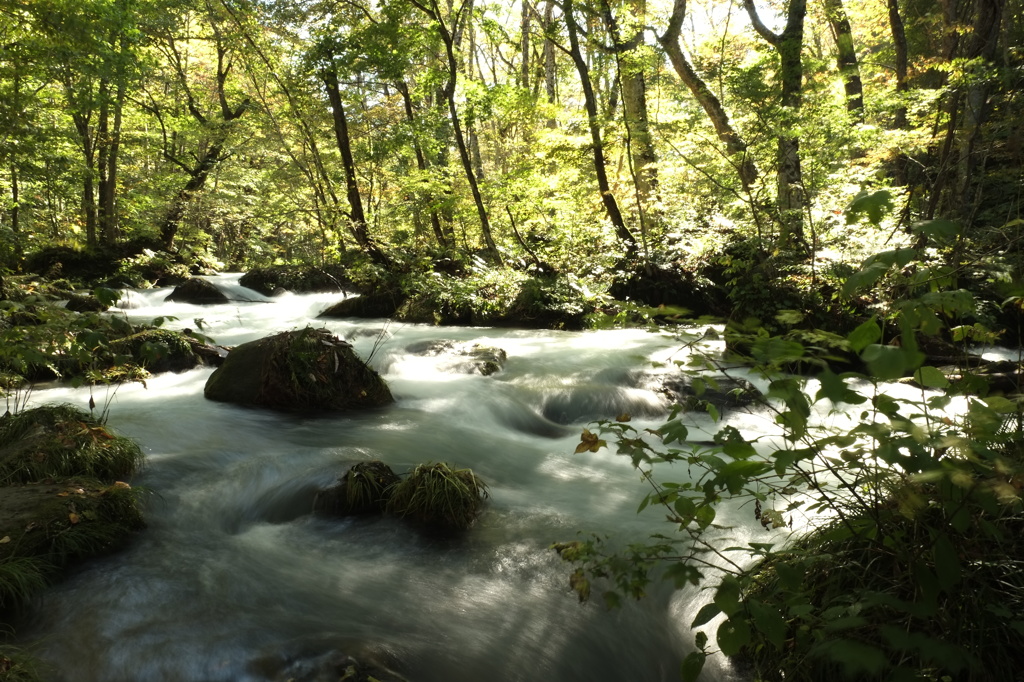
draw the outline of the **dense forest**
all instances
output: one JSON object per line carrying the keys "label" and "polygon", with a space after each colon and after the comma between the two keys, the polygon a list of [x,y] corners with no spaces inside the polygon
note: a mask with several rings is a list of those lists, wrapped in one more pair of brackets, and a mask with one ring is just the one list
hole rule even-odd
{"label": "dense forest", "polygon": [[[664,578],[681,587],[724,575],[693,629],[719,618],[714,644],[700,631],[681,675],[696,680],[711,652],[742,656],[758,679],[1012,680],[1021,667],[1024,594],[1019,568],[1024,467],[1020,358],[995,362],[967,352],[978,346],[1019,349],[1024,328],[1024,5],[1017,0],[525,0],[507,4],[480,0],[0,0],[0,386],[12,395],[28,382],[66,378],[85,383],[143,381],[155,371],[184,369],[175,358],[219,358],[213,338],[133,325],[103,313],[127,289],[181,284],[196,275],[244,271],[261,293],[339,288],[359,292],[332,313],[432,324],[578,329],[649,324],[689,345],[722,333],[730,356],[703,354],[692,364],[691,394],[659,429],[633,429],[629,413],[584,429],[577,454],[618,448],[653,488],[640,506],[666,509],[675,538],[606,554],[601,539],[554,544],[582,601],[600,584],[611,606]],[[766,456],[763,443],[726,425],[708,442],[690,442],[679,410],[718,411],[748,388],[727,377],[735,361],[762,371],[770,387],[759,397],[783,433]],[[793,509],[819,512],[814,528],[784,548],[752,542],[758,569],[728,559],[714,539],[717,508],[744,499],[765,529],[792,528]],[[860,423],[839,432],[815,430],[812,405],[862,411]],[[675,463],[699,472],[688,482],[670,482],[653,466]],[[886,381],[920,388],[916,398],[889,398]],[[83,432],[95,445],[104,426],[90,422]],[[134,506],[122,521],[133,530],[140,522]],[[0,648],[0,677],[13,665]],[[697,321],[700,339],[679,330]]]}
{"label": "dense forest", "polygon": [[[637,267],[676,266],[689,273],[743,270],[765,257],[826,275],[837,262],[858,262],[876,244],[898,241],[942,247],[913,226],[923,220],[955,220],[959,229],[948,260],[960,266],[970,255],[1009,275],[1019,252],[1021,7],[1005,0],[930,2],[820,2],[531,3],[342,2],[112,1],[69,2],[6,2],[0,12],[1,262],[8,271],[41,271],[94,249],[137,258],[144,248],[181,262],[231,269],[296,262],[321,265],[344,261],[394,273],[442,272],[477,262],[512,279],[532,269],[598,295]],[[853,235],[842,213],[862,192],[888,191],[873,233]]]}

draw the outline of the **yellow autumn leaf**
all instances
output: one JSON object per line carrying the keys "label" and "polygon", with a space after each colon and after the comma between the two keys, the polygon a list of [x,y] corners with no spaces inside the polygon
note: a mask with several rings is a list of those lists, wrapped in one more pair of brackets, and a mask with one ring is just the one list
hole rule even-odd
{"label": "yellow autumn leaf", "polygon": [[78,514],[74,513],[70,513],[69,516],[69,520],[72,525],[77,524],[80,522],[80,518]]}
{"label": "yellow autumn leaf", "polygon": [[11,540],[10,536],[5,536],[2,538],[0,538],[0,544],[5,544],[10,542]]}

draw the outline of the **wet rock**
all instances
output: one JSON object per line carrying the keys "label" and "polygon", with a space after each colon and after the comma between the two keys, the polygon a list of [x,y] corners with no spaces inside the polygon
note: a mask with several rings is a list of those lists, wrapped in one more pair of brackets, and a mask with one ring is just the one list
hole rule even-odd
{"label": "wet rock", "polygon": [[695,377],[683,374],[668,376],[662,380],[658,392],[665,396],[671,403],[681,405],[684,410],[706,410],[709,404],[721,411],[728,408],[748,407],[764,400],[764,395],[749,381],[724,375]]}
{"label": "wet rock", "polygon": [[313,503],[313,512],[321,515],[340,516],[380,513],[384,511],[391,488],[400,482],[398,475],[385,463],[375,460],[356,463],[333,485],[318,492]]}
{"label": "wet rock", "polygon": [[72,294],[68,298],[65,309],[75,312],[102,312],[107,310],[107,305],[98,300],[96,297],[90,294],[86,295],[80,294]]}
{"label": "wet rock", "polygon": [[166,298],[165,301],[170,301],[202,305],[220,304],[229,302],[229,298],[213,284],[206,280],[199,278],[191,278],[177,286]]}
{"label": "wet rock", "polygon": [[275,652],[255,660],[249,666],[249,672],[260,679],[266,679],[275,682],[369,682],[374,679],[380,682],[407,682],[405,678],[393,670],[398,666],[397,657],[390,651],[382,647],[356,642],[330,642],[325,640],[321,642],[313,641],[285,644],[282,652]]}
{"label": "wet rock", "polygon": [[275,296],[282,292],[289,291],[297,293],[305,293],[339,291],[353,291],[358,289],[351,280],[342,266],[330,265],[319,267],[299,265],[300,266],[273,266],[253,269],[245,273],[239,281],[240,285],[258,292],[266,296]]}
{"label": "wet rock", "polygon": [[507,352],[500,348],[478,344],[458,343],[451,340],[431,340],[414,343],[406,347],[406,351],[412,354],[431,357],[436,356],[449,356],[453,361],[445,368],[454,373],[477,374],[489,376],[501,371],[507,361]]}
{"label": "wet rock", "polygon": [[393,317],[402,301],[398,293],[385,291],[365,294],[346,298],[330,306],[318,315],[318,318],[346,318],[350,317],[363,318]]}
{"label": "wet rock", "polygon": [[205,397],[212,400],[289,411],[343,411],[378,407],[394,401],[387,385],[377,372],[369,368],[354,352],[351,346],[326,330],[307,327],[301,330],[281,333],[241,345],[232,350],[222,364],[209,378],[204,390]]}

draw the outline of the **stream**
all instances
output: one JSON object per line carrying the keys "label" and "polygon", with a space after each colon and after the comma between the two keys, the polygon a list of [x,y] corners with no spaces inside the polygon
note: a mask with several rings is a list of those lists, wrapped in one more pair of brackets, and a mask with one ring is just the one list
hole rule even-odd
{"label": "stream", "polygon": [[[586,423],[628,411],[641,426],[660,424],[668,412],[660,396],[630,379],[656,362],[683,358],[678,340],[638,330],[568,332],[410,325],[378,320],[314,320],[339,294],[285,295],[269,299],[237,285],[238,274],[210,278],[237,300],[225,305],[204,307],[163,301],[170,289],[131,292],[126,315],[136,323],[169,316],[168,327],[198,329],[227,347],[306,324],[326,327],[347,341],[387,379],[397,403],[370,412],[313,416],[284,414],[206,401],[202,389],[213,368],[156,376],[142,384],[92,388],[91,394],[113,429],[140,442],[148,461],[131,485],[147,489],[146,528],[126,550],[87,563],[44,594],[19,633],[21,641],[59,672],[55,682],[261,682],[267,680],[338,680],[324,673],[340,652],[389,665],[412,682],[629,681],[679,680],[679,665],[693,645],[688,624],[711,593],[652,586],[648,598],[607,611],[596,584],[594,600],[581,605],[568,585],[569,568],[548,545],[577,538],[580,531],[632,542],[673,529],[656,510],[635,513],[646,489],[627,459],[608,452],[572,454]],[[452,540],[426,536],[398,518],[327,519],[310,515],[315,490],[330,485],[354,462],[380,458],[400,474],[430,460],[471,468],[490,485],[485,512],[465,535]],[[492,376],[459,372],[449,355],[427,356],[411,351],[437,339],[499,347],[509,354],[504,370]],[[91,390],[56,386],[32,392],[30,403],[68,402],[86,409]],[[742,679],[727,662],[711,659],[704,679],[723,682]],[[718,521],[738,524],[762,541],[766,536],[747,511]],[[748,430],[760,428],[757,415],[737,411],[726,417]],[[693,433],[714,428],[707,414],[692,413]],[[685,468],[671,471],[681,481]]]}

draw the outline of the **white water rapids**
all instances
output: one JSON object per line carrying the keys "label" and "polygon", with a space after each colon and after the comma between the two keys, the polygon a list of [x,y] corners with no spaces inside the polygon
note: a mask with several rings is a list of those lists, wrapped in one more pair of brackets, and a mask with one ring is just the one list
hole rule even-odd
{"label": "white water rapids", "polygon": [[[168,327],[201,329],[219,344],[231,345],[312,323],[347,339],[388,380],[397,403],[382,409],[356,414],[297,416],[206,401],[202,390],[212,368],[154,377],[145,384],[92,389],[99,409],[107,408],[111,428],[138,441],[146,454],[145,469],[130,482],[149,490],[145,512],[148,527],[123,551],[87,563],[44,594],[19,632],[22,641],[57,669],[59,682],[199,682],[336,679],[314,675],[325,654],[335,651],[387,661],[412,682],[529,681],[641,682],[679,679],[679,663],[693,645],[688,622],[712,594],[653,587],[647,599],[606,611],[596,584],[594,602],[580,605],[568,587],[569,567],[548,546],[592,531],[626,544],[674,530],[657,511],[635,512],[645,488],[627,459],[609,452],[572,454],[587,421],[629,411],[653,427],[666,415],[656,394],[628,382],[629,372],[647,370],[679,349],[678,341],[641,331],[560,332],[390,324],[383,320],[314,320],[339,294],[290,295],[269,299],[237,286],[237,275],[211,278],[243,301],[205,307],[163,302],[167,289],[132,294],[141,307],[125,311],[134,322],[174,315]],[[400,474],[427,460],[472,468],[491,488],[486,510],[464,538],[430,539],[396,518],[326,519],[310,515],[313,493],[335,481],[353,462],[380,458]],[[500,347],[509,353],[504,370],[492,377],[452,372],[449,358],[416,355],[408,347],[441,338]],[[33,392],[31,403],[68,402],[86,408],[90,390],[57,387]],[[711,660],[707,678],[720,681],[737,678],[726,663]],[[770,538],[745,511],[728,522],[756,529],[759,542]],[[712,428],[707,415],[693,414],[694,427]],[[678,468],[668,473],[681,481],[686,469]],[[742,412],[729,419],[762,419]]]}

